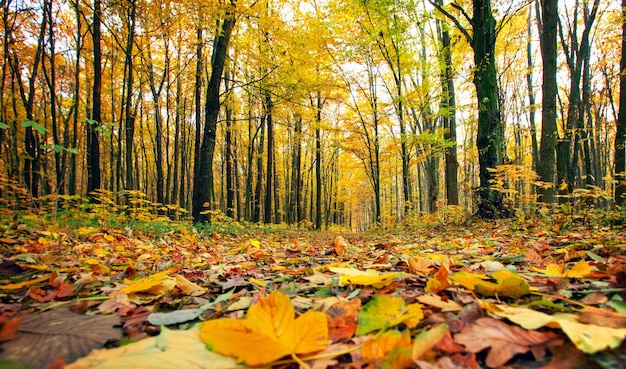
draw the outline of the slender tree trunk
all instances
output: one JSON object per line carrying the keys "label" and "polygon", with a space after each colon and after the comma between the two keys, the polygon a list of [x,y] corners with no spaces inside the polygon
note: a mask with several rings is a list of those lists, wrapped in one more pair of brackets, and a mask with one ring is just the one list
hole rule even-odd
{"label": "slender tree trunk", "polygon": [[302,140],[302,116],[297,116],[294,126],[292,154],[291,173],[290,196],[289,204],[287,210],[289,224],[296,224],[302,220],[300,217],[302,204],[301,200],[302,192],[301,167],[301,152],[302,148],[301,144]]}
{"label": "slender tree trunk", "polygon": [[130,190],[138,189],[133,180],[133,171],[134,167],[133,156],[133,145],[135,126],[135,117],[132,97],[133,93],[134,77],[133,49],[134,45],[136,17],[136,9],[137,7],[136,0],[129,0],[130,6],[130,14],[128,20],[129,29],[125,52],[125,63],[124,68],[125,72],[125,92],[126,92],[124,105],[125,137],[125,162],[126,168],[125,185],[125,189]]}
{"label": "slender tree trunk", "polygon": [[322,102],[319,90],[317,94],[316,109],[315,143],[315,160],[316,180],[315,187],[316,191],[315,198],[315,228],[319,231],[322,227],[322,176],[322,164],[321,166],[322,158],[321,135],[321,118]]}
{"label": "slender tree trunk", "polygon": [[261,197],[263,181],[263,151],[264,145],[265,125],[264,118],[262,118],[260,124],[260,134],[259,141],[256,158],[257,164],[257,173],[256,184],[254,193],[253,210],[253,214],[252,221],[255,223],[259,223],[261,220]]}
{"label": "slender tree trunk", "polygon": [[[194,175],[193,208],[192,214],[195,222],[210,222],[210,214],[200,214],[204,205],[207,204],[212,210],[213,192],[213,159],[216,141],[217,119],[220,108],[219,93],[220,95],[220,87],[230,39],[235,22],[235,18],[233,13],[234,9],[229,9],[226,14],[225,18],[222,22],[221,30],[217,33],[214,43],[213,54],[211,60],[211,74],[207,88],[207,94],[205,108],[205,124],[202,142],[199,153],[197,171]],[[231,2],[231,7],[234,8],[234,3]]]}
{"label": "slender tree trunk", "polygon": [[194,162],[193,171],[194,175],[199,171],[198,166],[200,162],[200,152],[202,133],[202,106],[201,101],[203,77],[203,47],[204,41],[202,25],[198,25],[196,29],[196,59],[195,82],[194,90],[195,104],[195,129],[194,152]]}
{"label": "slender tree trunk", "polygon": [[533,84],[533,62],[531,33],[531,21],[532,7],[529,6],[528,10],[527,25],[527,35],[528,39],[527,44],[527,68],[528,68],[526,76],[529,102],[529,120],[531,140],[532,150],[532,157],[533,169],[537,172],[539,165],[539,151],[536,130],[536,102]]}
{"label": "slender tree trunk", "polygon": [[165,70],[162,76],[161,80],[157,82],[153,64],[150,46],[148,46],[148,58],[147,65],[150,88],[155,106],[154,112],[155,126],[155,140],[154,151],[156,175],[156,196],[158,204],[165,204],[165,199],[164,177],[163,160],[163,117],[160,105],[160,98],[166,75]]}
{"label": "slender tree trunk", "polygon": [[101,48],[101,19],[102,15],[101,8],[101,0],[94,0],[94,15],[92,35],[93,39],[93,54],[94,68],[92,98],[92,117],[93,123],[87,125],[88,140],[87,157],[87,193],[90,194],[95,190],[100,188],[101,184],[100,155],[99,138],[96,128],[101,124],[101,100],[102,78],[102,64],[101,59],[102,55]]}
{"label": "slender tree trunk", "polygon": [[619,107],[618,118],[616,123],[617,129],[615,139],[614,167],[615,177],[617,181],[614,198],[616,204],[623,206],[625,202],[626,186],[626,93],[622,92],[626,90],[626,74],[622,72],[626,70],[626,0],[622,0],[622,45],[620,65],[620,84]]}
{"label": "slender tree trunk", "polygon": [[273,113],[273,104],[269,90],[264,90],[264,97],[265,121],[267,125],[267,149],[266,180],[264,206],[264,223],[272,223],[272,218],[273,200],[274,182],[273,180],[275,167],[273,153],[274,155],[274,136]]}
{"label": "slender tree trunk", "polygon": [[[227,103],[226,108],[225,146],[225,172],[226,182],[226,215],[231,218],[235,219],[235,195],[233,165],[233,150],[232,137],[233,125],[232,110],[231,106]],[[225,89],[228,94],[232,93],[230,85],[230,75],[228,71],[226,71],[224,80],[225,84]]]}
{"label": "slender tree trunk", "polygon": [[55,193],[63,194],[65,182],[63,177],[61,144],[58,119],[57,118],[57,102],[56,59],[56,41],[54,31],[54,26],[52,12],[52,0],[46,0],[44,3],[44,17],[47,18],[49,52],[49,71],[46,67],[45,63],[42,63],[45,78],[49,89],[50,99],[50,117],[53,135],[54,153],[54,162],[56,187],[54,190]]}

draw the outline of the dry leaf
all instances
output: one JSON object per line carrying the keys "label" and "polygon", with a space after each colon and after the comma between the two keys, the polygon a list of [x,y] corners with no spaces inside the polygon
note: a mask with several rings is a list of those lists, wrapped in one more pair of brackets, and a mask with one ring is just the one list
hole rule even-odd
{"label": "dry leaf", "polygon": [[347,249],[348,245],[347,241],[342,237],[338,236],[334,239],[333,243],[335,251],[340,258],[344,258],[343,257]]}
{"label": "dry leaf", "polygon": [[448,279],[449,273],[447,268],[442,266],[435,274],[433,277],[428,280],[425,288],[425,292],[437,293],[449,287],[449,283]]}
{"label": "dry leaf", "polygon": [[503,322],[492,318],[485,317],[477,320],[475,324],[465,328],[461,333],[455,335],[455,340],[464,345],[469,352],[477,353],[487,348],[491,348],[486,358],[486,363],[489,368],[496,368],[502,366],[517,354],[524,353],[531,351],[537,360],[543,359],[548,343],[559,338],[556,334],[550,332],[528,331],[516,326],[510,326]]}
{"label": "dry leaf", "polygon": [[373,368],[382,368],[398,369],[411,367],[413,363],[411,356],[411,339],[408,331],[401,333],[398,331],[388,331],[364,342],[362,349],[362,359]]}
{"label": "dry leaf", "polygon": [[358,319],[357,316],[359,309],[361,306],[361,300],[357,299],[353,299],[348,301],[340,301],[331,306],[326,313],[328,314],[328,320],[329,334],[332,342],[346,342],[356,333]]}
{"label": "dry leaf", "polygon": [[578,312],[578,321],[582,323],[591,324],[599,326],[614,328],[626,328],[626,315],[621,314],[610,310],[592,307],[587,307]]}

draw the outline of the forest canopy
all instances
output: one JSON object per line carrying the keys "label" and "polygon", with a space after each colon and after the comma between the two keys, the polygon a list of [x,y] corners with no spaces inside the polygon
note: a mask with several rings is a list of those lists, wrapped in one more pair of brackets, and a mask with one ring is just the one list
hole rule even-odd
{"label": "forest canopy", "polygon": [[586,0],[456,0],[343,0],[339,1],[217,0],[193,1],[143,0],[42,1],[6,0],[2,5],[2,67],[0,81],[0,168],[3,197],[16,185],[28,189],[20,207],[51,200],[59,207],[73,196],[124,203],[138,196],[173,217],[192,217],[196,221],[209,221],[218,214],[253,222],[298,224],[318,228],[336,226],[362,231],[375,224],[457,207],[489,219],[535,209],[539,201],[550,204],[586,197],[601,207],[623,203],[624,144],[626,115],[620,94],[620,75],[626,87],[622,8],[614,1]]}

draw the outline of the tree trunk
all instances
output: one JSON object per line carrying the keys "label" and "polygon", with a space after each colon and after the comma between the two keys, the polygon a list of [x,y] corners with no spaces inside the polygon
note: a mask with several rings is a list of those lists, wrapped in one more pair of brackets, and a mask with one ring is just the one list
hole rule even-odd
{"label": "tree trunk", "polygon": [[[219,93],[220,95],[220,87],[230,39],[235,22],[235,18],[233,13],[234,9],[230,9],[225,13],[225,18],[222,22],[221,30],[217,33],[214,43],[213,54],[211,60],[211,75],[207,87],[207,93],[205,107],[205,124],[202,142],[199,154],[197,171],[194,175],[193,208],[193,214],[194,222],[210,222],[210,214],[201,214],[202,210],[206,205],[212,210],[213,192],[213,159],[216,141],[217,120],[220,108]],[[235,4],[231,2],[231,8]]]}
{"label": "tree trunk", "polygon": [[87,186],[87,193],[90,194],[95,190],[100,188],[101,184],[100,158],[99,137],[96,129],[101,123],[101,100],[102,78],[102,64],[101,59],[102,55],[101,48],[101,19],[102,15],[101,8],[101,0],[94,0],[94,15],[92,36],[93,40],[93,57],[94,66],[92,100],[92,124],[87,124],[88,141],[87,156],[87,175],[88,179]]}
{"label": "tree trunk", "polygon": [[508,212],[504,207],[502,194],[491,188],[492,175],[489,169],[495,168],[503,162],[502,155],[503,151],[504,129],[500,114],[497,89],[497,76],[495,62],[496,23],[492,13],[491,0],[474,0],[473,5],[473,29],[472,46],[474,53],[475,68],[474,73],[474,82],[476,90],[478,107],[478,128],[476,142],[478,153],[480,186],[477,192],[478,216],[488,219],[507,216]]}
{"label": "tree trunk", "polygon": [[159,204],[165,204],[165,197],[163,159],[163,117],[160,105],[160,97],[165,81],[166,72],[164,71],[161,80],[157,82],[153,64],[150,46],[148,46],[148,63],[147,67],[151,93],[155,107],[154,109],[155,129],[155,140],[154,151],[156,175],[156,197]]}
{"label": "tree trunk", "polygon": [[[617,132],[615,137],[614,170],[617,183],[614,196],[615,203],[622,206],[624,205],[626,190],[626,93],[621,92],[619,96],[619,110],[616,125]],[[620,66],[621,71],[626,71],[626,0],[622,0],[622,44]],[[626,91],[626,73],[620,73],[620,91]]]}
{"label": "tree trunk", "polygon": [[[226,106],[226,117],[225,140],[225,160],[226,194],[226,215],[231,218],[235,219],[235,199],[234,176],[233,169],[234,169],[232,152],[233,154],[232,133],[233,128],[232,110],[228,103]],[[225,89],[229,94],[232,93],[229,83],[230,79],[229,72],[226,70],[224,79],[225,85]]]}
{"label": "tree trunk", "polygon": [[[540,39],[543,65],[542,122],[542,127],[541,140],[537,172],[543,182],[554,185],[555,178],[555,172],[557,141],[558,134],[556,121],[557,117],[557,33],[558,11],[558,0],[542,0],[541,13],[542,23]],[[541,196],[540,200],[546,203],[553,203],[555,200],[555,186],[540,189]]]}
{"label": "tree trunk", "polygon": [[266,179],[264,206],[264,223],[272,223],[273,196],[274,186],[273,187],[274,165],[274,137],[273,114],[273,104],[269,90],[264,90],[264,97],[265,121],[267,125],[267,144]]}
{"label": "tree trunk", "polygon": [[[458,205],[459,201],[458,168],[456,128],[456,113],[455,90],[451,52],[451,41],[448,26],[439,21],[441,44],[442,61],[441,65],[442,105],[446,113],[443,118],[444,134],[444,139],[453,143],[455,145],[445,150],[445,169],[446,191],[447,205]],[[441,7],[443,4],[443,0],[436,0]]]}
{"label": "tree trunk", "polygon": [[539,151],[536,130],[536,102],[533,83],[533,62],[531,34],[531,21],[532,7],[529,6],[528,10],[527,25],[527,35],[528,39],[527,44],[527,66],[528,70],[526,75],[529,103],[529,120],[531,140],[532,150],[532,157],[533,169],[537,172],[539,165]]}
{"label": "tree trunk", "polygon": [[129,0],[131,9],[128,21],[129,29],[125,52],[125,62],[124,66],[125,74],[125,100],[124,104],[125,138],[125,162],[126,168],[125,185],[125,189],[130,190],[137,189],[133,181],[133,170],[134,166],[133,157],[133,145],[135,126],[135,115],[132,106],[132,95],[134,80],[134,74],[133,53],[136,18],[136,0]]}
{"label": "tree trunk", "polygon": [[319,90],[317,94],[315,137],[315,163],[316,179],[315,186],[316,190],[315,201],[315,230],[321,230],[322,226],[322,179],[321,166],[322,158],[321,135],[321,114],[322,104]]}

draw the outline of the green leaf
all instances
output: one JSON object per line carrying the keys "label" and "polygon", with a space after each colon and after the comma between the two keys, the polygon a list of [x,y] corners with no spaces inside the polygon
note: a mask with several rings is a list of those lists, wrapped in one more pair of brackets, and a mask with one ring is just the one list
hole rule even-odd
{"label": "green leaf", "polygon": [[10,126],[2,122],[0,122],[0,129],[9,129],[10,127]]}
{"label": "green leaf", "polygon": [[48,132],[46,128],[38,123],[32,120],[26,120],[21,122],[21,126],[25,128],[31,127],[36,130],[36,131],[42,135],[43,135]]}

